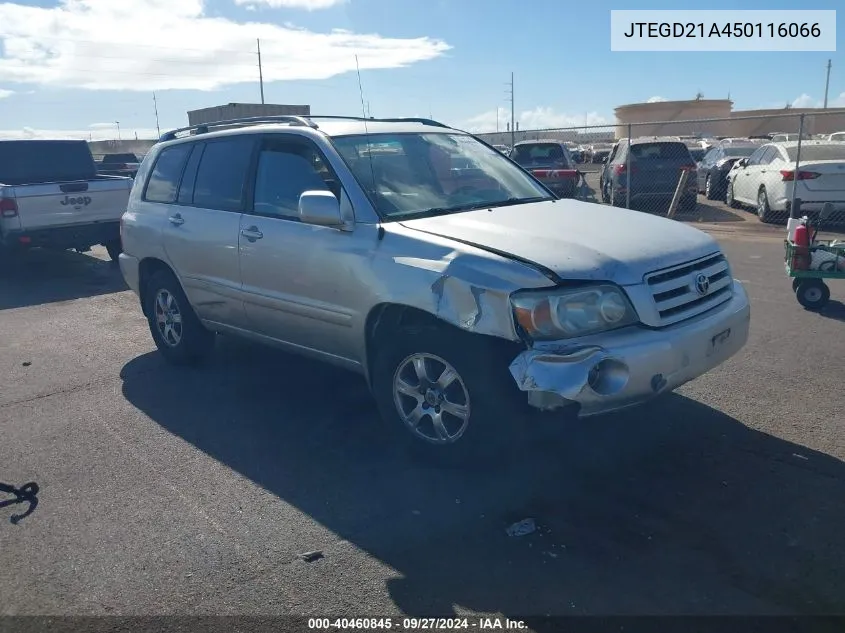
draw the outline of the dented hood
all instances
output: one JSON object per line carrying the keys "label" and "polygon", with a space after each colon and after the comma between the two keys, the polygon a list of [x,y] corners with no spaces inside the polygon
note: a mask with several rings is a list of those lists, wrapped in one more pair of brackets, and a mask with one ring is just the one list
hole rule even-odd
{"label": "dented hood", "polygon": [[676,221],[644,213],[591,203],[565,199],[560,200],[471,211],[401,222],[406,227],[455,240],[531,262],[550,270],[564,279],[611,281],[625,285],[641,283],[646,273],[709,255],[719,250],[718,244],[706,233]]}

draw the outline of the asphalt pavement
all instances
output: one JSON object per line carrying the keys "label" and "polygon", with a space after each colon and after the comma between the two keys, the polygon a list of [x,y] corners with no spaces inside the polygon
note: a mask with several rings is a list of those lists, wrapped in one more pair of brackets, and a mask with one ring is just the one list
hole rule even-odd
{"label": "asphalt pavement", "polygon": [[[88,254],[36,252],[0,270],[0,482],[18,486],[33,480],[40,488],[36,510],[15,525],[8,521],[27,504],[0,507],[0,614],[99,615],[183,614],[424,615],[491,613],[513,616],[548,614],[845,614],[845,449],[842,359],[845,355],[845,283],[831,284],[833,299],[823,314],[808,313],[797,304],[783,271],[782,228],[763,226],[749,213],[748,222],[689,219],[718,238],[752,298],[752,332],[747,348],[727,363],[662,400],[629,412],[578,423],[547,422],[507,458],[475,469],[436,469],[410,460],[387,443],[361,378],[297,358],[223,338],[210,365],[194,370],[166,366],[155,350],[135,297],[100,250]],[[526,517],[535,519],[538,530],[521,538],[506,535],[507,526]]]}

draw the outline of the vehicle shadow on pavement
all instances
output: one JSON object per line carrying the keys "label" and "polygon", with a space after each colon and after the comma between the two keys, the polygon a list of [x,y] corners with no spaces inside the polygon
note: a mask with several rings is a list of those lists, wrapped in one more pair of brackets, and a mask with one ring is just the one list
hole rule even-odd
{"label": "vehicle shadow on pavement", "polygon": [[111,262],[73,251],[53,251],[41,249],[33,249],[16,253],[0,254],[0,310],[10,309],[96,296],[123,291],[127,288],[118,267]]}
{"label": "vehicle shadow on pavement", "polygon": [[845,303],[838,300],[830,300],[828,304],[818,313],[822,316],[829,319],[845,322]]}
{"label": "vehicle shadow on pavement", "polygon": [[[154,352],[127,362],[122,371],[124,397],[154,422],[303,512],[402,576],[388,581],[386,588],[397,609],[410,616],[446,616],[466,609],[516,618],[530,615],[637,614],[825,614],[845,612],[845,462],[755,430],[735,419],[678,394],[625,413],[559,427],[513,447],[513,459],[481,469],[444,470],[415,463],[385,443],[367,390],[359,377],[274,351],[223,339],[210,365],[196,369],[171,368]],[[507,536],[506,527],[525,518],[535,519],[537,530],[523,537]]]}
{"label": "vehicle shadow on pavement", "polygon": [[696,209],[692,211],[678,212],[675,217],[678,220],[688,222],[729,223],[741,223],[756,219],[753,216],[743,217],[743,215],[749,215],[740,210],[732,210],[718,205],[717,201],[709,201],[700,195]]}

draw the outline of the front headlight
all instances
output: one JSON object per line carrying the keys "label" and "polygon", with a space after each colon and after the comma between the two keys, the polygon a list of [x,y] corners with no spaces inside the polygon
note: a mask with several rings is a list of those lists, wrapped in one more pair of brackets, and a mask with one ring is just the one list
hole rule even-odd
{"label": "front headlight", "polygon": [[534,340],[551,340],[584,336],[630,325],[638,321],[636,313],[627,297],[621,289],[612,285],[599,285],[563,290],[527,291],[515,293],[510,297],[516,323]]}

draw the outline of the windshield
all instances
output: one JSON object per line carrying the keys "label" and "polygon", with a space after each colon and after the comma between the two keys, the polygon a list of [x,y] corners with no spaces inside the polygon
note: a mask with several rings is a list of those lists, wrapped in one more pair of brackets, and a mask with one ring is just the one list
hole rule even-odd
{"label": "windshield", "polygon": [[[801,150],[800,162],[811,161],[841,160],[845,162],[845,143],[835,143],[820,145],[802,145]],[[787,153],[790,161],[797,160],[798,146],[787,148]]]}
{"label": "windshield", "polygon": [[380,216],[385,220],[407,219],[411,217],[449,213],[478,208],[550,199],[555,197],[500,153],[484,145],[469,135],[444,133],[410,133],[345,136],[332,139],[338,151],[368,195]]}

